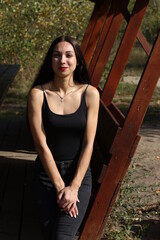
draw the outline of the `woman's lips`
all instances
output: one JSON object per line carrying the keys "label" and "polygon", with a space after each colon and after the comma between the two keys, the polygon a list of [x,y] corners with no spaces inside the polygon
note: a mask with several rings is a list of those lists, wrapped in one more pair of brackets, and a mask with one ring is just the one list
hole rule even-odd
{"label": "woman's lips", "polygon": [[59,67],[59,69],[62,71],[64,71],[68,68],[66,67]]}

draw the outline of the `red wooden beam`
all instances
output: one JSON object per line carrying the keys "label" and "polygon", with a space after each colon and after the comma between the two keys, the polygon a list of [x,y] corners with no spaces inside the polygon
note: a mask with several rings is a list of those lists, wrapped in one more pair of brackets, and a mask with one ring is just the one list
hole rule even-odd
{"label": "red wooden beam", "polygon": [[95,5],[93,12],[88,25],[84,35],[83,40],[81,44],[81,49],[83,53],[83,55],[84,55],[87,49],[87,45],[88,46],[91,35],[97,21],[99,14],[99,10],[97,5]]}
{"label": "red wooden beam", "polygon": [[125,175],[136,147],[139,140],[137,133],[140,127],[152,96],[157,82],[160,75],[160,69],[159,65],[160,59],[160,33],[152,51],[150,57],[143,75],[138,87],[124,124],[123,128],[118,130],[116,139],[115,139],[111,149],[112,156],[105,175],[103,179],[91,210],[80,238],[80,240],[89,240],[100,239],[102,231],[102,227],[106,224],[107,215],[110,209],[114,202],[117,195],[121,182]]}
{"label": "red wooden beam", "polygon": [[125,33],[118,51],[111,70],[105,85],[105,87],[101,97],[106,106],[107,106],[111,103],[117,88],[119,82],[126,65],[129,55],[133,45],[139,29],[141,23],[147,7],[149,0],[140,0],[142,1],[137,0],[136,2]]}
{"label": "red wooden beam", "polygon": [[[148,56],[149,56],[149,55],[151,51],[151,47],[150,45],[142,33],[140,29],[139,29],[137,34],[137,38],[141,45],[144,50]],[[124,17],[125,18],[127,22],[129,22],[131,14],[130,16],[130,14],[127,8],[124,8],[122,9]]]}
{"label": "red wooden beam", "polygon": [[91,81],[94,86],[97,87],[100,81],[102,74],[104,70],[110,53],[112,48],[118,32],[123,19],[123,16],[121,10],[122,7],[126,8],[128,4],[129,0],[125,0],[122,2],[118,2],[115,0],[112,1],[112,6],[108,15],[108,18],[105,24],[103,32],[100,37],[99,44],[98,44],[94,55],[91,63],[89,67],[89,71],[91,76]]}
{"label": "red wooden beam", "polygon": [[[84,55],[87,65],[89,65],[90,61],[97,43],[99,38],[99,34],[103,28],[104,23],[106,19],[107,14],[110,7],[110,4],[112,0],[108,0],[107,2],[103,0],[101,0],[96,4],[95,9],[96,9],[94,13],[94,19],[93,23],[89,24],[90,30],[90,37],[88,43],[86,47],[87,47],[87,51],[85,51]],[[87,37],[86,35],[84,39],[88,38]],[[83,45],[84,46],[82,42],[82,49],[83,47],[84,49]],[[88,28],[87,31],[89,31]],[[93,26],[94,24],[94,28]],[[85,39],[84,41],[86,41]]]}
{"label": "red wooden beam", "polygon": [[149,57],[151,51],[151,47],[149,43],[148,43],[146,39],[142,33],[140,29],[139,30],[137,34],[137,38],[144,50]]}

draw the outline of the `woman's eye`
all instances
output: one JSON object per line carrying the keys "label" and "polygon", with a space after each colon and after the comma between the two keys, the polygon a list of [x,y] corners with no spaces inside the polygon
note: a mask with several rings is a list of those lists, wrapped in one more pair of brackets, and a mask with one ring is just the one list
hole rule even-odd
{"label": "woman's eye", "polygon": [[72,56],[72,54],[67,54],[66,56],[67,58],[71,58]]}
{"label": "woman's eye", "polygon": [[53,58],[57,58],[61,55],[58,54],[55,54],[54,53]]}

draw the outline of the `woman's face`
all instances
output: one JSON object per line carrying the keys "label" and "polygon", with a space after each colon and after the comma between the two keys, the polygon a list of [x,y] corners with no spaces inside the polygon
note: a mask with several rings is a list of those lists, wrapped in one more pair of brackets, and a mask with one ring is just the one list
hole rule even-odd
{"label": "woman's face", "polygon": [[73,74],[77,64],[77,61],[74,49],[72,45],[68,42],[65,41],[58,43],[53,50],[52,61],[52,66],[55,76],[62,77],[73,76]]}

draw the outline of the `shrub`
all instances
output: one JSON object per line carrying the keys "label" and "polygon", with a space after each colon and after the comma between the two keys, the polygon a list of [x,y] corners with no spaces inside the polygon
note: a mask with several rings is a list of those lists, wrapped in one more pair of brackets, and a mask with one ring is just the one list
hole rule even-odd
{"label": "shrub", "polygon": [[0,40],[0,48],[1,54],[0,61],[6,63],[20,63],[22,67],[27,65],[34,66],[40,63],[44,56],[49,46],[54,38],[60,35],[69,34],[81,41],[82,38],[93,8],[94,4],[89,1],[83,0],[58,0],[60,1],[52,0],[41,0],[37,1],[31,0],[21,2],[17,0],[1,0],[0,27],[0,34],[2,37]]}

